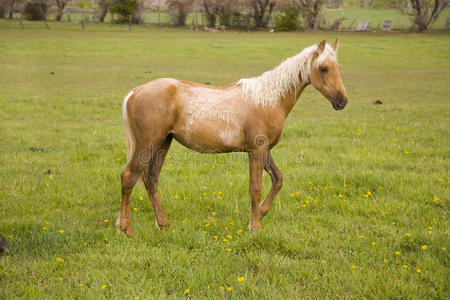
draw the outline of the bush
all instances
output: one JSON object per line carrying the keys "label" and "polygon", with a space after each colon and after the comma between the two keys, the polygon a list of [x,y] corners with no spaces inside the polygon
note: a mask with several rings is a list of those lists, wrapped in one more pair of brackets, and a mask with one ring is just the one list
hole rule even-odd
{"label": "bush", "polygon": [[119,19],[117,21],[120,23],[125,23],[129,22],[130,16],[132,16],[136,10],[137,6],[137,5],[136,1],[130,0],[116,0],[110,10],[111,13],[119,15]]}
{"label": "bush", "polygon": [[283,9],[275,16],[275,30],[278,31],[295,31],[298,27],[299,23],[298,19],[299,15],[299,11],[296,9],[292,7],[287,7]]}
{"label": "bush", "polygon": [[24,7],[24,18],[27,20],[46,20],[48,8],[48,3],[44,0],[31,0],[26,3]]}

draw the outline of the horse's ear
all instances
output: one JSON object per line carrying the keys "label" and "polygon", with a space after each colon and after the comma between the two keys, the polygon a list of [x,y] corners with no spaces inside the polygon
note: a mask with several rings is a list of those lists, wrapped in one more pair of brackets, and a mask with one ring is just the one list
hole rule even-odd
{"label": "horse's ear", "polygon": [[317,49],[317,53],[320,54],[322,53],[324,49],[326,44],[326,40],[322,40],[318,46]]}
{"label": "horse's ear", "polygon": [[336,39],[336,40],[331,46],[333,49],[335,53],[337,53],[339,46],[339,39]]}

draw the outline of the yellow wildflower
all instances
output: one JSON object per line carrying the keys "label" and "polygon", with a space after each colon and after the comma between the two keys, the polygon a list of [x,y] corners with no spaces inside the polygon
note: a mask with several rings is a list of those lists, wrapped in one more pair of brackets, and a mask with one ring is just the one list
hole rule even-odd
{"label": "yellow wildflower", "polygon": [[410,237],[412,235],[410,233],[406,233],[405,236]]}
{"label": "yellow wildflower", "polygon": [[47,229],[48,231],[48,227],[44,226],[43,225],[42,230],[46,231]]}
{"label": "yellow wildflower", "polygon": [[185,289],[184,293],[185,295],[189,294],[190,290],[191,289]]}
{"label": "yellow wildflower", "polygon": [[102,284],[101,289],[106,289],[107,287],[107,285],[103,285]]}
{"label": "yellow wildflower", "polygon": [[58,277],[59,282],[60,281],[63,281],[64,280],[63,277]]}
{"label": "yellow wildflower", "polygon": [[358,268],[357,267],[356,265],[353,265],[349,268],[354,269]]}
{"label": "yellow wildflower", "polygon": [[428,248],[427,245],[422,245],[422,247],[420,247],[424,250],[426,250]]}
{"label": "yellow wildflower", "polygon": [[214,216],[216,215],[216,212],[212,211],[214,212],[211,212],[211,215]]}
{"label": "yellow wildflower", "polygon": [[422,271],[419,267],[418,269],[416,269],[417,274],[418,273],[422,273]]}
{"label": "yellow wildflower", "polygon": [[238,277],[237,280],[239,282],[243,282],[245,280],[244,277]]}
{"label": "yellow wildflower", "polygon": [[397,255],[400,255],[400,251],[395,251],[396,256]]}
{"label": "yellow wildflower", "polygon": [[104,223],[108,223],[110,221],[108,219],[104,219]]}
{"label": "yellow wildflower", "polygon": [[238,229],[240,230],[237,230],[236,234],[239,235],[244,231],[242,229]]}
{"label": "yellow wildflower", "polygon": [[84,285],[83,283],[80,283],[76,286],[81,287],[85,286]]}
{"label": "yellow wildflower", "polygon": [[402,265],[402,268],[407,269],[408,267],[408,265]]}
{"label": "yellow wildflower", "polygon": [[133,209],[135,212],[138,211],[138,208],[134,207]]}
{"label": "yellow wildflower", "polygon": [[232,290],[232,288],[230,285],[229,288],[228,286],[226,290],[229,292],[233,291]]}
{"label": "yellow wildflower", "polygon": [[376,242],[374,241],[370,244],[375,245],[376,245]]}
{"label": "yellow wildflower", "polygon": [[56,261],[63,263],[64,263],[64,260],[62,258],[58,257],[57,256]]}
{"label": "yellow wildflower", "polygon": [[64,233],[64,230],[60,229],[58,232],[62,234]]}

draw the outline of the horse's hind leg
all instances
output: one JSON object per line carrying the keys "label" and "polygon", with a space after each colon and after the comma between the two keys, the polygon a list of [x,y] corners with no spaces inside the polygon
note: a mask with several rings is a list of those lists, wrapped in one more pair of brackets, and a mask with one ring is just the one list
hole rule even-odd
{"label": "horse's hind leg", "polygon": [[276,195],[282,186],[283,175],[279,169],[276,165],[269,151],[267,158],[264,168],[271,177],[272,182],[272,186],[265,200],[260,206],[260,218],[264,217],[268,212]]}
{"label": "horse's hind leg", "polygon": [[167,153],[171,144],[173,138],[169,135],[164,141],[149,164],[147,169],[143,175],[143,180],[146,187],[149,198],[150,198],[152,207],[154,211],[158,228],[169,228],[170,224],[164,212],[160,199],[158,192],[158,185],[160,172],[162,168]]}
{"label": "horse's hind leg", "polygon": [[121,203],[120,216],[118,222],[119,230],[124,233],[128,236],[132,236],[133,234],[131,227],[130,219],[131,209],[130,210],[131,198],[130,200],[132,190],[137,181],[141,174],[142,168],[139,162],[138,151],[136,151],[124,170],[121,175],[122,195],[121,199]]}

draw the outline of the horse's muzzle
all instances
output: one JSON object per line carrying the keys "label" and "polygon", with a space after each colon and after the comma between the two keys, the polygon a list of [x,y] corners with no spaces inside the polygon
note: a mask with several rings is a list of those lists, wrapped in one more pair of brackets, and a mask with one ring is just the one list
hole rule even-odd
{"label": "horse's muzzle", "polygon": [[346,105],[348,101],[347,97],[346,97],[339,95],[336,99],[336,100],[332,102],[332,105],[335,110],[342,110]]}

